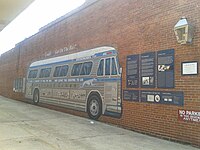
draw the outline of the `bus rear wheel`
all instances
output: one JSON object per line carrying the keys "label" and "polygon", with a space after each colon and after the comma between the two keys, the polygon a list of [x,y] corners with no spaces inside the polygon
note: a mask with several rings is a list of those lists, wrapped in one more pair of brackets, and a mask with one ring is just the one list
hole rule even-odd
{"label": "bus rear wheel", "polygon": [[36,89],[34,92],[33,97],[33,102],[35,105],[39,103],[39,90]]}
{"label": "bus rear wheel", "polygon": [[96,120],[101,116],[102,112],[102,105],[101,100],[97,95],[93,95],[89,97],[88,102],[87,108],[88,116],[92,119]]}

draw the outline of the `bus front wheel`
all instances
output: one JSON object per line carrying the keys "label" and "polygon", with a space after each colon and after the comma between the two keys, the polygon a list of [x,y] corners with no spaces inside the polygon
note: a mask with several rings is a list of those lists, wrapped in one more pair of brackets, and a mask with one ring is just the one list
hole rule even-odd
{"label": "bus front wheel", "polygon": [[37,88],[34,92],[33,97],[33,102],[35,105],[39,103],[39,90]]}
{"label": "bus front wheel", "polygon": [[87,108],[88,116],[92,119],[96,120],[101,116],[102,112],[102,105],[101,100],[97,95],[93,95],[89,97],[88,102]]}

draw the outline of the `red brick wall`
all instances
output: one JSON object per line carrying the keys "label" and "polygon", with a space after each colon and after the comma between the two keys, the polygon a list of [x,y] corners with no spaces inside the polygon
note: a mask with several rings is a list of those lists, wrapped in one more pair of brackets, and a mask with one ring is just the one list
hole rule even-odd
{"label": "red brick wall", "polygon": [[[123,68],[123,84],[122,88],[126,90],[126,56],[132,54],[139,54],[147,52],[153,52],[166,49],[175,49],[175,89],[164,89],[164,91],[184,91],[184,107],[181,107],[169,105],[142,103],[123,101],[123,114],[121,119],[116,119],[109,117],[102,117],[100,121],[116,124],[125,128],[173,140],[181,141],[197,145],[200,145],[200,123],[178,121],[178,109],[187,109],[200,111],[200,98],[199,94],[200,88],[200,79],[199,75],[195,76],[181,76],[181,62],[186,61],[200,61],[200,1],[198,0],[126,0],[100,0],[83,9],[83,8],[59,22],[49,26],[45,29],[43,29],[37,34],[18,44],[16,48],[9,52],[1,56],[0,63],[0,94],[17,99],[24,96],[12,92],[12,82],[17,77],[25,77],[28,66],[32,61],[43,59],[47,56],[53,56],[54,52],[64,47],[72,47],[69,54],[77,51],[96,47],[104,45],[108,45],[116,47],[119,51],[120,62]],[[186,16],[191,23],[195,26],[195,32],[193,44],[189,45],[178,45],[173,31],[173,27],[182,16]],[[147,90],[159,90],[163,92],[163,89],[156,88]],[[57,55],[65,54],[64,52]],[[141,88],[138,90],[146,90]],[[79,112],[73,112],[76,114]]]}

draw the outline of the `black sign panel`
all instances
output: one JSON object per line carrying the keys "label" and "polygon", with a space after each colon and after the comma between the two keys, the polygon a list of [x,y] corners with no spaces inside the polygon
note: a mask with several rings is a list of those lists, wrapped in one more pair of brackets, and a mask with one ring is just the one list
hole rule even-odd
{"label": "black sign panel", "polygon": [[159,51],[157,54],[158,61],[157,72],[157,87],[160,88],[174,88],[174,49],[169,49],[171,50],[167,50]]}
{"label": "black sign panel", "polygon": [[124,90],[123,95],[123,99],[126,100],[131,101],[135,101],[139,102],[139,91],[135,90]]}
{"label": "black sign panel", "polygon": [[145,88],[154,88],[155,86],[155,52],[150,52],[152,53],[145,53],[141,55],[141,64],[140,62],[141,68],[140,66],[141,72],[141,87],[143,88],[147,87]]}
{"label": "black sign panel", "polygon": [[135,88],[139,87],[139,55],[129,55],[131,56],[127,56],[127,68],[126,66],[127,73],[126,73],[127,75],[126,84],[128,88]]}
{"label": "black sign panel", "polygon": [[168,104],[182,106],[184,105],[184,96],[183,92],[167,92],[151,91],[141,91],[141,101],[144,102],[156,103],[163,104]]}

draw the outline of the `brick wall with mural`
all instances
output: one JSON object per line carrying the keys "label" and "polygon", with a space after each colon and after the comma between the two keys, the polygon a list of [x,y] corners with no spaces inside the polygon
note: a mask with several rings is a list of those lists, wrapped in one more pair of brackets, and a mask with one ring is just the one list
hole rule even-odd
{"label": "brick wall with mural", "polygon": [[[122,91],[138,91],[140,96],[149,92],[151,96],[158,92],[166,94],[174,94],[181,93],[181,99],[185,101],[180,105],[175,105],[168,103],[147,102],[140,99],[139,101],[123,100],[123,110],[122,117],[119,119],[103,116],[100,119],[101,121],[117,125],[132,130],[172,140],[184,142],[200,146],[200,123],[198,119],[200,115],[200,98],[199,94],[200,90],[200,78],[199,74],[195,75],[189,75],[185,76],[181,74],[181,66],[182,62],[200,62],[200,0],[147,0],[108,0],[110,1],[102,0],[96,1],[88,0],[83,6],[62,18],[52,23],[41,29],[38,33],[16,45],[13,49],[1,55],[0,60],[0,94],[7,97],[19,100],[24,100],[24,94],[13,92],[13,81],[17,78],[22,77],[26,77],[27,70],[31,62],[42,59],[66,54],[106,45],[115,47],[118,51],[120,64],[123,68],[122,81]],[[142,86],[132,87],[127,86],[127,56],[133,55],[138,55],[142,59],[143,54],[153,53],[155,58],[155,74],[158,75],[157,66],[158,64],[157,59],[162,50],[173,50],[173,56],[174,62],[173,69],[174,73],[173,82],[173,87],[167,88],[160,88],[158,85],[159,79],[155,76],[155,86],[147,88]],[[178,44],[174,33],[174,26],[182,16],[187,17],[188,21],[195,27],[194,38],[192,44],[186,45],[182,45]],[[187,113],[193,113],[197,120],[190,120],[186,121],[181,118],[179,111],[185,115]],[[64,111],[78,115],[85,116],[87,114],[65,109]],[[137,81],[141,82],[142,78]]]}

